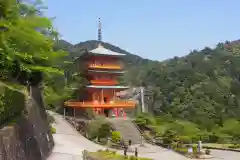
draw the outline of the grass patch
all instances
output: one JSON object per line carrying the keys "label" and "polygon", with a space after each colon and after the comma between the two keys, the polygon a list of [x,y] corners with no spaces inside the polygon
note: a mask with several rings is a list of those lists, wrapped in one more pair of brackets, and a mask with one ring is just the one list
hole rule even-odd
{"label": "grass patch", "polygon": [[[100,150],[97,152],[90,152],[88,153],[90,157],[91,156],[93,159],[98,160],[123,160],[130,159],[128,160],[135,159],[136,159],[136,157],[132,156],[125,157],[125,156],[118,154],[114,151],[110,151],[106,150],[104,151]],[[153,159],[145,158],[137,158],[139,160],[151,160]]]}
{"label": "grass patch", "polygon": [[[240,150],[240,144],[229,144],[231,143],[225,144],[211,143],[205,143],[201,145],[203,146],[201,147],[206,148],[210,148],[214,149],[212,148],[219,149],[227,149]],[[190,146],[197,147],[197,144],[193,144]]]}
{"label": "grass patch", "polygon": [[207,147],[220,148],[227,148],[233,144],[223,144],[211,143],[207,143],[202,145],[204,146],[202,147]]}
{"label": "grass patch", "polygon": [[[229,147],[234,145],[232,144],[225,144],[211,143],[206,143],[202,144],[203,148],[209,148],[207,147],[212,148],[229,148]],[[191,145],[197,147],[197,144],[196,144]]]}

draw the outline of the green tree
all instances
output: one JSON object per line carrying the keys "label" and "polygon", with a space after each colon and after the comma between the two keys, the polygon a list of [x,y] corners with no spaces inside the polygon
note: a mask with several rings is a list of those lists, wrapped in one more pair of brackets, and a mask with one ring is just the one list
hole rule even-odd
{"label": "green tree", "polygon": [[21,2],[18,3],[16,0],[12,0],[4,1],[0,0],[0,5],[2,8],[1,12],[0,26],[6,27],[5,31],[0,32],[0,80],[5,81],[17,82],[25,85],[28,83],[39,83],[42,79],[42,75],[39,73],[43,73],[47,74],[52,73],[62,74],[62,72],[58,67],[58,63],[60,59],[64,56],[63,52],[59,51],[54,51],[53,48],[55,41],[57,38],[57,33],[53,27],[51,20],[39,14],[42,11],[37,10],[37,6],[32,5]]}

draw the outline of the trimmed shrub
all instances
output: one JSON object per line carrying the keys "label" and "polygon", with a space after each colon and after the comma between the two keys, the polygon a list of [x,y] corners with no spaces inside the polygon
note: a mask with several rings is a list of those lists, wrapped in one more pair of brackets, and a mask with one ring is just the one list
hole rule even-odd
{"label": "trimmed shrub", "polygon": [[93,140],[97,138],[98,138],[99,141],[101,138],[105,138],[111,134],[110,129],[111,129],[109,125],[104,119],[99,118],[96,120],[92,121],[89,123],[88,124],[86,128],[86,134],[88,135],[87,138],[91,139],[89,140]]}
{"label": "trimmed shrub", "polygon": [[174,150],[179,153],[183,154],[187,154],[188,153],[188,149],[186,148],[175,148]]}
{"label": "trimmed shrub", "polygon": [[210,141],[209,138],[209,134],[205,133],[200,135],[199,136],[201,141],[206,143]]}
{"label": "trimmed shrub", "polygon": [[110,136],[111,134],[111,128],[109,124],[107,123],[105,123],[101,125],[98,132],[98,137],[101,138],[106,138]]}
{"label": "trimmed shrub", "polygon": [[172,144],[174,140],[175,141],[177,137],[177,135],[176,131],[175,131],[171,129],[170,129],[166,131],[165,131],[163,135],[162,136],[162,140],[163,144],[168,145]]}
{"label": "trimmed shrub", "polygon": [[195,136],[193,136],[191,137],[192,143],[197,143],[200,139],[201,141],[201,137],[197,135]]}
{"label": "trimmed shrub", "polygon": [[179,139],[180,143],[183,144],[191,144],[192,142],[192,141],[191,137],[185,136],[180,136]]}
{"label": "trimmed shrub", "polygon": [[236,144],[228,146],[228,148],[235,149],[240,148],[240,144]]}
{"label": "trimmed shrub", "polygon": [[117,143],[119,143],[121,139],[121,135],[120,132],[116,131],[114,131],[113,130],[112,135],[111,139],[112,137],[112,142]]}
{"label": "trimmed shrub", "polygon": [[193,149],[193,153],[197,153],[198,152],[198,148],[197,145],[192,146]]}
{"label": "trimmed shrub", "polygon": [[55,128],[51,126],[51,133],[54,134],[56,133],[56,129]]}
{"label": "trimmed shrub", "polygon": [[217,143],[223,144],[227,144],[233,142],[233,137],[234,136],[225,134],[221,134],[220,133],[219,138]]}
{"label": "trimmed shrub", "polygon": [[216,143],[220,140],[220,136],[214,133],[213,133],[209,135],[209,142],[212,143]]}

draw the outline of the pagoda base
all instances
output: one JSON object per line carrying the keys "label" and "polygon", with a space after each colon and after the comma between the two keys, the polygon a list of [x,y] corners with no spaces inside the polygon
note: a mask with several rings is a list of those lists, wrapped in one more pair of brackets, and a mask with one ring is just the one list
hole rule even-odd
{"label": "pagoda base", "polygon": [[[77,118],[78,119],[84,119],[88,120],[92,119],[94,115],[98,115],[110,118],[126,117],[126,113],[124,109],[122,108],[73,108],[65,107],[64,110],[64,116]],[[89,113],[92,112],[93,114]]]}
{"label": "pagoda base", "polygon": [[102,103],[97,101],[95,102],[66,102],[64,103],[66,107],[67,106],[73,108],[135,108],[136,104],[136,102],[134,101],[127,100],[125,101],[113,101],[106,103]]}
{"label": "pagoda base", "polygon": [[86,110],[88,109],[92,110],[95,114],[99,115],[103,115],[107,117],[125,117],[126,115],[125,111],[123,110],[130,109],[134,109],[136,106],[136,102],[131,100],[114,100],[116,101],[104,102],[95,101],[85,102],[66,102],[64,103],[66,107],[74,111],[74,117],[78,115],[75,113],[79,112],[79,114],[87,113]]}

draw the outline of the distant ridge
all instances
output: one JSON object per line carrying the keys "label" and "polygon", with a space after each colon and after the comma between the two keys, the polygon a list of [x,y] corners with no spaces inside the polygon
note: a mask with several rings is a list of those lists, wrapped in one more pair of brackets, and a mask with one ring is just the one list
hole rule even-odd
{"label": "distant ridge", "polygon": [[[86,49],[86,50],[90,50],[94,49],[98,46],[99,42],[96,40],[91,40],[83,42],[78,43],[76,44],[72,44],[64,40],[59,40],[56,44],[56,48],[60,48],[66,51],[70,51],[69,52],[71,59],[73,59],[76,57],[80,56],[82,51]],[[102,46],[103,46],[106,48],[115,52],[122,53],[127,55],[125,59],[126,65],[132,65],[141,64],[145,62],[146,61],[151,61],[146,59],[145,59],[141,57],[130,53],[122,49],[121,48],[106,42],[101,42]]]}

